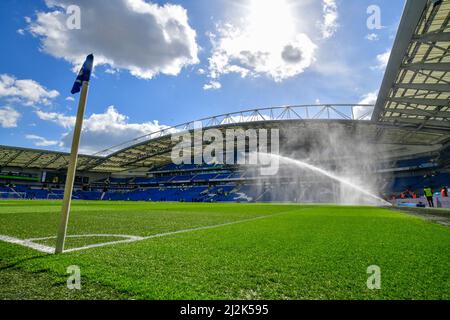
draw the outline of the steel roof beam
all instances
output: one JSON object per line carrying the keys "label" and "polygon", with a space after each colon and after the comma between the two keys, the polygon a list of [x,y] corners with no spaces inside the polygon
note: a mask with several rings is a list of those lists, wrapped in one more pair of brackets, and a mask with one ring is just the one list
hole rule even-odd
{"label": "steel roof beam", "polygon": [[421,70],[442,71],[446,71],[444,72],[450,71],[450,63],[414,63],[410,64],[402,65],[401,68],[402,68],[415,71],[417,70]]}
{"label": "steel roof beam", "polygon": [[49,161],[42,166],[43,169],[48,169],[48,166],[53,163],[60,159],[62,157],[64,157],[64,154],[55,154],[55,157],[54,157]]}
{"label": "steel roof beam", "polygon": [[450,40],[450,32],[438,32],[434,33],[430,33],[418,36],[413,37],[414,42],[415,41],[422,42],[449,42]]}
{"label": "steel roof beam", "polygon": [[433,117],[450,118],[450,111],[429,110],[415,109],[386,109],[386,112],[399,113],[409,115],[413,115],[429,117]]}
{"label": "steel roof beam", "polygon": [[388,101],[395,102],[403,104],[415,104],[419,105],[436,106],[446,106],[449,104],[449,100],[445,99],[435,99],[415,98],[407,98],[399,97],[397,98],[389,98]]}
{"label": "steel roof beam", "polygon": [[17,151],[12,157],[11,157],[5,162],[1,165],[3,166],[7,166],[12,162],[16,160],[24,151],[22,150]]}
{"label": "steel roof beam", "polygon": [[409,124],[417,124],[422,126],[423,127],[419,127],[415,130],[422,130],[426,128],[441,129],[443,134],[444,132],[448,137],[449,135],[450,121],[438,121],[434,120],[418,119],[411,118],[397,117],[386,117],[385,119],[395,123],[396,125]]}
{"label": "steel roof beam", "polygon": [[[388,122],[381,122],[376,125],[382,129],[396,129],[404,131],[412,132],[416,132],[418,127],[416,123],[392,123],[398,118],[392,118],[394,119]],[[423,128],[422,127],[421,132],[435,134],[450,137],[450,136],[448,128],[434,129],[436,128]]]}
{"label": "steel roof beam", "polygon": [[426,0],[408,0],[406,4],[396,37],[394,44],[382,83],[372,117],[372,121],[377,121],[384,108],[386,100],[389,96],[391,89],[395,83],[399,70],[410,44],[428,1]]}
{"label": "steel roof beam", "polygon": [[39,154],[34,157],[27,163],[23,166],[23,168],[27,168],[36,161],[40,158],[41,158],[42,155],[44,155],[44,153],[41,153]]}
{"label": "steel roof beam", "polygon": [[417,83],[400,83],[395,85],[395,88],[411,89],[416,90],[426,90],[431,91],[446,92],[450,90],[449,88],[450,86],[449,84],[435,84],[423,83],[425,84]]}

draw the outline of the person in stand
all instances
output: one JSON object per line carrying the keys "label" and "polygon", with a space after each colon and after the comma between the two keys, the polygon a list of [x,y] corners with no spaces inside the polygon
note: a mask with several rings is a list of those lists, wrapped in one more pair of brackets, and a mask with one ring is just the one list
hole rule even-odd
{"label": "person in stand", "polygon": [[444,199],[444,197],[448,197],[448,191],[447,187],[443,186],[441,190],[441,195]]}
{"label": "person in stand", "polygon": [[429,207],[434,207],[433,198],[433,193],[431,188],[429,187],[425,187],[423,191],[424,191],[424,195],[426,198],[428,202]]}

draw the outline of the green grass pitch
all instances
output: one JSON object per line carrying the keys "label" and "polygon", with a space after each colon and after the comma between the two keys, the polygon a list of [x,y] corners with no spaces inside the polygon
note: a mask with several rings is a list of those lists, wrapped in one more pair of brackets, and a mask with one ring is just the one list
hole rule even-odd
{"label": "green grass pitch", "polygon": [[[338,206],[265,204],[200,204],[121,202],[77,202],[73,203],[68,235],[112,234],[145,237],[182,230],[197,229],[129,243],[116,244],[55,255],[43,253],[23,246],[0,241],[0,299],[450,299],[450,229],[419,218],[381,208]],[[59,217],[60,201],[0,201],[0,235],[24,239],[55,236]],[[66,268],[75,264],[81,268],[82,290],[70,290],[66,288]],[[66,247],[72,248],[118,240],[113,236],[101,238],[100,237],[69,238]],[[367,268],[372,265],[380,266],[381,273],[381,290],[367,289]],[[54,247],[53,239],[39,242]]]}

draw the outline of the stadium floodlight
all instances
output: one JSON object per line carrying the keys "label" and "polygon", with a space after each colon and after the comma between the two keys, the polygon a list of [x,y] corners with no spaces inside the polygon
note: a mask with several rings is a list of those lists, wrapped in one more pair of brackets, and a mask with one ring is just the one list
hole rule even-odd
{"label": "stadium floodlight", "polygon": [[71,91],[72,95],[81,91],[78,108],[72,143],[71,152],[65,185],[63,203],[61,213],[61,218],[56,241],[55,253],[62,253],[64,249],[64,245],[67,231],[67,226],[70,212],[71,200],[77,164],[79,144],[86,104],[89,86],[90,76],[92,71],[94,59],[93,53],[87,56],[87,57],[79,73]]}

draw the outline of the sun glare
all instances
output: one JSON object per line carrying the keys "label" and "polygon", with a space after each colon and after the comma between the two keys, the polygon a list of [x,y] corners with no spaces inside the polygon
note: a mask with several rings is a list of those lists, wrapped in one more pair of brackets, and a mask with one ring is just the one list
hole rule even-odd
{"label": "sun glare", "polygon": [[289,0],[249,0],[249,13],[247,19],[249,23],[249,27],[255,37],[260,38],[268,43],[272,44],[281,42],[285,42],[286,39],[291,39],[295,34],[296,29],[295,24],[295,20],[292,13],[292,7]]}
{"label": "sun glare", "polygon": [[212,71],[219,73],[227,73],[234,72],[239,73],[243,77],[265,74],[278,82],[301,73],[313,63],[316,46],[306,34],[300,30],[301,22],[293,0],[248,0],[244,3],[239,2],[240,13],[233,24],[225,24],[219,27],[219,36],[215,38],[216,51],[210,62]]}

